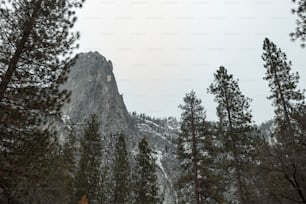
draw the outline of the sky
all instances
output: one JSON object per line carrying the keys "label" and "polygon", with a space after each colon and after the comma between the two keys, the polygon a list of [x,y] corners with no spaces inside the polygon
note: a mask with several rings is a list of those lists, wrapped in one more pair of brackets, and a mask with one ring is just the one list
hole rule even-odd
{"label": "sky", "polygon": [[265,71],[261,57],[263,41],[266,36],[285,52],[293,64],[292,69],[299,72],[301,79],[299,85],[300,90],[306,88],[306,49],[302,49],[299,42],[291,42],[289,35],[295,28],[295,16],[291,14],[291,10],[295,5],[289,0],[87,0],[82,9],[77,12],[78,20],[75,27],[81,33],[79,52],[97,51],[108,59],[112,61],[119,90],[123,97],[128,110],[147,114],[154,117],[163,117],[174,116],[179,118],[181,112],[178,105],[183,103],[183,96],[192,90],[196,92],[206,110],[207,120],[217,120],[216,111],[216,104],[212,95],[207,93],[207,89],[214,79],[213,74],[222,64],[239,82],[240,88],[243,94],[252,99],[251,106],[254,122],[259,123],[272,119],[274,114],[271,102],[266,97],[270,94],[267,82],[262,79]]}

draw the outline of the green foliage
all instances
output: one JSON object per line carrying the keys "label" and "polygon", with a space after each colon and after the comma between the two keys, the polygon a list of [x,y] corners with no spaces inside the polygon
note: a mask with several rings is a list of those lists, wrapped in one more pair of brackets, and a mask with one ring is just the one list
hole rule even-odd
{"label": "green foliage", "polygon": [[266,73],[264,79],[268,81],[271,92],[271,95],[267,98],[273,100],[273,106],[276,106],[275,112],[277,116],[283,118],[285,116],[283,111],[292,112],[295,107],[296,103],[304,101],[304,96],[300,90],[297,90],[297,86],[299,79],[298,73],[292,73],[291,70],[292,63],[287,61],[287,57],[285,53],[281,51],[281,49],[277,48],[275,44],[266,38],[263,46],[264,52],[262,58],[265,62],[264,66],[266,69]]}
{"label": "green foliage", "polygon": [[184,104],[178,107],[182,110],[181,119],[181,130],[178,139],[178,157],[181,162],[182,174],[177,184],[177,185],[185,198],[180,198],[185,202],[202,203],[214,200],[215,201],[222,199],[222,195],[218,185],[219,179],[215,171],[214,157],[212,157],[213,141],[209,124],[205,120],[205,114],[203,106],[201,104],[201,100],[197,98],[195,92],[193,90],[184,97]]}
{"label": "green foliage", "polygon": [[130,182],[130,170],[127,151],[124,136],[123,134],[119,134],[119,136],[116,145],[114,154],[113,171],[113,178],[114,188],[113,192],[114,204],[122,204],[129,203],[131,194],[130,193],[131,186]]}
{"label": "green foliage", "polygon": [[101,175],[102,149],[103,148],[102,143],[102,137],[99,131],[99,118],[95,115],[91,115],[87,121],[84,130],[83,138],[81,140],[80,151],[81,155],[77,170],[75,182],[76,192],[76,201],[80,200],[83,195],[86,195],[90,203],[94,203],[98,202],[99,198],[99,187]]}
{"label": "green foliage", "polygon": [[100,204],[108,204],[113,202],[114,201],[113,196],[113,188],[114,190],[112,178],[111,176],[112,174],[112,167],[111,165],[107,165],[102,167],[100,178],[98,195],[99,203]]}
{"label": "green foliage", "polygon": [[[57,140],[57,135],[53,134],[48,136],[52,138],[52,145],[48,147],[48,152],[37,158],[39,158],[38,160],[34,160],[27,164],[25,169],[21,170],[21,172],[30,172],[33,174],[24,175],[24,177],[16,182],[14,189],[14,193],[12,197],[5,197],[7,198],[11,198],[6,200],[2,203],[44,203],[49,204],[54,203],[62,203],[66,202],[65,181],[66,180],[65,169],[63,163],[63,155],[62,148]],[[33,149],[38,147],[29,146],[34,153]],[[39,151],[37,154],[41,154]],[[29,162],[29,160],[23,162]]]}
{"label": "green foliage", "polygon": [[237,190],[236,194],[240,204],[241,203],[246,203],[247,199],[246,195],[248,194],[247,189],[249,189],[247,186],[249,182],[246,177],[250,168],[254,164],[255,146],[256,137],[252,134],[253,130],[252,121],[252,117],[249,103],[251,100],[243,95],[240,90],[238,83],[238,81],[233,79],[233,75],[229,74],[224,67],[220,67],[214,76],[216,80],[210,86],[208,91],[215,95],[215,101],[218,103],[217,108],[217,114],[219,118],[219,126],[218,137],[221,142],[223,155],[221,155],[224,164],[225,172],[228,171],[227,178],[232,184],[233,180]]}
{"label": "green foliage", "polygon": [[[271,185],[272,181],[267,184],[271,184],[265,188],[278,199],[285,202],[295,202],[306,203],[306,187],[305,183],[306,177],[306,166],[304,160],[306,154],[305,137],[306,135],[304,123],[305,110],[304,94],[299,90],[297,88],[299,77],[298,73],[291,73],[291,62],[287,60],[286,54],[281,51],[275,44],[268,39],[265,39],[263,47],[264,51],[262,58],[265,63],[266,73],[264,79],[268,81],[271,93],[271,94],[268,98],[273,101],[273,105],[275,108],[275,128],[273,133],[274,139],[275,137],[273,144],[265,151],[263,156],[262,168],[269,170],[268,173],[272,179],[276,177],[280,180],[278,185]],[[270,160],[264,160],[264,157],[268,157]]]}
{"label": "green foliage", "polygon": [[74,200],[75,192],[75,185],[74,187],[75,182],[76,168],[77,168],[76,159],[77,148],[76,145],[77,141],[76,134],[74,129],[72,129],[67,137],[63,146],[62,160],[62,164],[64,180],[63,179],[64,185],[65,203],[74,203],[75,199]]}
{"label": "green foliage", "polygon": [[136,204],[156,204],[159,202],[158,191],[157,183],[156,168],[155,160],[152,154],[153,153],[149,146],[148,141],[144,138],[139,142],[138,149],[139,147],[139,152],[136,156],[135,161],[136,159],[135,176],[135,192],[134,192]]}
{"label": "green foliage", "polygon": [[[68,68],[71,64],[70,55],[75,46],[74,42],[79,36],[70,32],[75,20],[74,10],[82,5],[82,1],[72,0],[65,1],[57,0],[48,1],[38,0],[2,0],[0,6],[0,104],[0,175],[1,191],[0,196],[8,202],[17,202],[27,196],[28,186],[37,186],[37,191],[42,191],[40,186],[46,182],[45,174],[42,169],[48,168],[49,163],[44,160],[50,156],[54,143],[51,122],[53,116],[59,116],[59,111],[63,104],[68,101],[69,93],[64,90],[59,90],[59,85],[65,81]],[[29,203],[36,203],[35,199]]]}

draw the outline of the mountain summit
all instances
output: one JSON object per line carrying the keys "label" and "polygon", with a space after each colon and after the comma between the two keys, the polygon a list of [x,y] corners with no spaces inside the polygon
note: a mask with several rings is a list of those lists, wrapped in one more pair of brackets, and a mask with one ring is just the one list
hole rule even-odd
{"label": "mountain summit", "polygon": [[[173,124],[178,123],[172,118],[161,120],[153,120],[149,117],[145,117],[136,114],[130,115],[124,103],[122,95],[120,96],[113,71],[113,66],[111,62],[97,52],[89,52],[87,53],[81,53],[77,55],[75,63],[71,68],[67,82],[61,87],[71,92],[70,103],[66,104],[62,110],[63,116],[62,120],[67,125],[72,125],[76,127],[80,130],[83,125],[85,120],[92,114],[96,114],[101,121],[100,126],[101,133],[106,135],[106,146],[112,146],[113,140],[112,134],[122,133],[126,136],[127,146],[130,159],[135,156],[137,144],[143,137],[146,137],[155,153],[159,189],[159,193],[164,203],[177,203],[177,197],[173,186],[178,174],[177,161],[175,157],[175,147],[172,141],[177,134]],[[107,151],[112,153],[112,148]],[[111,154],[107,157],[111,160]]]}
{"label": "mountain summit", "polygon": [[67,82],[64,84],[63,88],[71,91],[71,102],[63,107],[63,114],[69,117],[73,124],[80,123],[91,114],[97,114],[100,118],[102,127],[101,128],[102,132],[109,133],[130,132],[131,130],[130,118],[122,97],[119,93],[113,71],[112,63],[97,52],[90,52],[78,54],[76,61],[69,74]]}

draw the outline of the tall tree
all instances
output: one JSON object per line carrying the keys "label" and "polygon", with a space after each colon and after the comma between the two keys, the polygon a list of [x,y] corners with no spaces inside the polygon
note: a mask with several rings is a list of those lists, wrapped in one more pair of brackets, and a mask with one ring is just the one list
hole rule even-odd
{"label": "tall tree", "polygon": [[[49,203],[60,202],[64,201],[64,195],[61,191],[63,190],[62,174],[61,157],[61,148],[57,140],[57,134],[49,135],[47,134],[42,136],[41,134],[35,135],[35,132],[32,136],[36,138],[35,144],[31,139],[27,145],[28,150],[23,148],[23,153],[28,154],[28,151],[32,151],[32,154],[38,154],[33,158],[37,158],[36,160],[32,160],[32,158],[23,161],[22,165],[27,169],[22,169],[22,172],[26,174],[18,178],[18,180],[15,180],[11,189],[11,195],[6,197],[7,201],[6,203]],[[47,138],[53,138],[53,141],[46,139]],[[37,146],[38,144],[43,146]]]}
{"label": "tall tree", "polygon": [[75,129],[71,129],[70,132],[65,140],[63,147],[62,160],[62,164],[64,173],[64,183],[65,199],[65,203],[74,203],[75,189],[74,182],[75,184],[76,166],[76,157],[77,149],[76,145],[77,141]]}
{"label": "tall tree", "polygon": [[99,127],[100,125],[99,120],[97,115],[91,115],[89,119],[87,119],[86,125],[84,129],[84,133],[83,137],[81,141],[80,149],[81,155],[78,167],[75,181],[76,181],[75,188],[76,186],[76,201],[80,200],[85,194],[87,198],[90,203],[97,203],[99,199],[99,188],[102,169],[101,170],[102,154],[102,137],[99,131]]}
{"label": "tall tree", "polygon": [[113,195],[114,200],[113,203],[116,204],[122,204],[129,203],[130,199],[130,191],[131,187],[130,180],[130,169],[126,147],[125,139],[123,134],[119,134],[119,136],[116,145],[114,154],[113,171],[113,176],[114,188],[113,192],[114,196]]}
{"label": "tall tree", "polygon": [[146,139],[144,138],[139,142],[138,149],[139,147],[139,152],[136,156],[135,178],[135,192],[134,192],[136,199],[135,197],[136,204],[156,204],[159,202],[158,191],[157,183],[156,168],[155,160],[152,154],[154,154],[153,153]]}
{"label": "tall tree", "polygon": [[44,85],[51,83],[56,79],[59,71],[67,70],[66,66],[70,60],[69,57],[74,46],[75,41],[79,35],[69,32],[76,20],[75,13],[75,8],[81,7],[84,0],[70,0],[66,1],[54,0],[49,1],[37,0],[20,0],[14,1],[6,0],[2,0],[0,9],[1,17],[0,39],[1,45],[0,63],[1,69],[0,98],[0,102],[10,96],[7,91],[19,85],[23,85],[28,82],[32,84],[44,82]]}
{"label": "tall tree", "polygon": [[225,68],[221,66],[214,75],[215,78],[215,82],[211,84],[208,90],[211,93],[215,95],[215,101],[218,103],[217,108],[217,114],[219,118],[220,136],[222,137],[224,152],[227,156],[226,157],[227,162],[229,163],[228,168],[233,170],[233,175],[229,173],[235,182],[239,204],[247,203],[246,192],[247,183],[245,178],[243,176],[247,171],[248,163],[252,161],[252,154],[255,150],[254,145],[254,139],[251,134],[252,130],[252,117],[249,104],[250,100],[241,93],[237,80],[234,80],[233,75],[229,74]]}
{"label": "tall tree", "polygon": [[102,166],[100,177],[100,181],[98,195],[100,204],[106,204],[113,203],[114,201],[114,193],[113,170],[114,154],[116,147],[116,145],[117,141],[115,137],[118,135],[111,134],[109,135],[103,135],[102,142],[103,140],[103,146],[102,153],[103,157]]}
{"label": "tall tree", "polygon": [[181,131],[178,138],[178,156],[181,162],[182,171],[182,175],[178,182],[178,187],[183,191],[188,191],[191,187],[191,196],[190,193],[184,202],[191,202],[197,204],[207,202],[207,200],[216,200],[215,195],[211,195],[211,189],[216,185],[216,181],[211,180],[213,177],[212,172],[213,168],[213,160],[211,157],[211,151],[212,141],[209,132],[209,125],[205,120],[205,112],[200,99],[196,98],[196,92],[192,91],[184,96],[184,104],[178,107],[182,110],[181,119]]}
{"label": "tall tree", "polygon": [[[72,61],[70,61],[70,54],[75,46],[74,43],[79,36],[70,32],[75,20],[75,9],[82,5],[83,0],[70,0],[66,1],[56,0],[47,1],[37,0],[18,0],[14,1],[6,0],[1,0],[0,9],[0,118],[0,177],[1,189],[4,189],[6,199],[11,200],[15,190],[14,189],[22,179],[31,182],[39,183],[37,179],[42,176],[40,172],[30,170],[35,168],[30,164],[42,165],[43,162],[37,163],[49,153],[52,146],[52,131],[48,130],[49,125],[45,124],[50,122],[50,116],[58,115],[61,107],[68,100],[69,94],[66,90],[59,91],[59,85],[65,81],[68,68]],[[38,165],[36,169],[40,169]]]}
{"label": "tall tree", "polygon": [[304,161],[306,154],[305,138],[306,134],[304,127],[305,110],[304,94],[299,90],[297,88],[299,77],[298,73],[292,73],[291,68],[292,65],[290,61],[288,63],[286,54],[281,51],[273,42],[266,38],[263,45],[264,52],[262,58],[265,63],[266,73],[264,79],[268,81],[271,93],[268,99],[272,100],[275,111],[275,128],[274,132],[275,142],[271,148],[270,155],[275,163],[270,165],[270,169],[274,175],[284,179],[281,183],[282,185],[278,188],[271,189],[279,199],[285,199],[287,203],[292,201],[306,203],[306,187],[305,183],[306,179],[306,166]]}
{"label": "tall tree", "polygon": [[114,184],[112,180],[113,179],[111,175],[112,175],[112,168],[111,164],[104,164],[102,167],[102,171],[100,176],[99,189],[98,194],[99,204],[106,204],[113,203],[114,201],[113,194],[114,190],[113,192],[114,187],[113,186]]}
{"label": "tall tree", "polygon": [[296,8],[292,9],[292,13],[296,15],[297,16],[296,23],[296,28],[295,32],[291,33],[290,35],[293,41],[300,39],[301,41],[301,45],[304,49],[305,45],[306,39],[306,0],[292,0],[297,6]]}

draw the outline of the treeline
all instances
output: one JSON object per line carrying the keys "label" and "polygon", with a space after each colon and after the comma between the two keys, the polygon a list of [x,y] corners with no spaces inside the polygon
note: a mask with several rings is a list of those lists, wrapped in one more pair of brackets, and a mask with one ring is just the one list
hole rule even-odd
{"label": "treeline", "polygon": [[156,124],[162,127],[166,127],[167,126],[167,122],[170,120],[175,120],[175,121],[177,120],[173,117],[162,118],[154,117],[147,115],[144,113],[137,114],[134,110],[134,112],[130,113],[132,117],[139,118],[145,121],[145,120],[150,121],[151,121]]}
{"label": "treeline", "polygon": [[180,203],[238,203],[242,204],[259,203],[306,203],[306,119],[305,94],[297,88],[299,79],[298,73],[293,73],[291,69],[291,62],[287,60],[286,54],[268,39],[264,39],[262,58],[266,72],[264,78],[268,83],[271,93],[269,97],[275,110],[273,135],[262,135],[256,129],[252,121],[252,115],[250,107],[250,99],[241,93],[238,82],[222,65],[214,75],[214,82],[208,87],[208,92],[214,95],[217,106],[216,111],[219,119],[216,124],[208,123],[205,118],[205,111],[200,99],[198,99],[194,91],[185,95],[183,104],[179,106],[182,111],[180,134],[178,140],[178,157],[181,162],[182,174],[177,184],[180,194]]}
{"label": "treeline", "polygon": [[[60,116],[61,107],[69,101],[70,92],[58,88],[66,81],[69,68],[73,63],[72,54],[78,46],[76,42],[79,37],[79,33],[71,31],[76,21],[76,10],[82,7],[84,0],[15,0],[1,0],[0,11],[0,203],[74,203],[84,195],[88,196],[89,202],[130,203],[126,199],[131,199],[137,203],[157,203],[153,159],[146,140],[139,142],[139,152],[135,159],[135,177],[128,168],[132,161],[126,162],[126,154],[116,152],[112,165],[105,166],[99,156],[103,153],[99,139],[98,121],[95,117],[89,118],[79,149],[79,157],[74,154],[74,133],[72,132],[64,146],[59,145],[58,136],[52,119]],[[270,98],[275,109],[275,127],[272,135],[268,140],[254,131],[248,98],[241,93],[237,82],[223,66],[215,73],[215,80],[209,88],[209,92],[215,96],[219,121],[215,127],[205,121],[204,109],[194,92],[187,94],[182,105],[182,119],[181,134],[178,139],[178,154],[181,161],[183,175],[177,184],[180,191],[180,202],[185,203],[229,203],[233,202],[246,203],[306,203],[305,147],[306,111],[303,92],[297,89],[299,75],[291,72],[291,64],[284,53],[266,38],[263,46],[264,52],[262,57],[265,63],[266,73],[264,79],[268,82],[271,92]],[[296,7],[293,11],[297,18],[296,31],[291,34],[292,40],[301,40],[301,46],[305,47],[306,35],[306,11],[305,0],[294,0]],[[123,137],[118,136],[116,150],[124,152]],[[112,178],[110,184],[106,178]],[[130,188],[128,183],[135,187]]]}
{"label": "treeline", "polygon": [[[275,114],[271,136],[263,135],[257,130],[252,121],[252,114],[250,108],[250,99],[241,93],[238,83],[225,67],[220,67],[214,75],[215,81],[208,87],[208,92],[214,95],[217,106],[216,110],[219,121],[215,124],[206,121],[204,108],[193,90],[184,97],[184,102],[180,107],[182,111],[181,118],[181,133],[178,139],[178,157],[181,163],[182,175],[177,183],[180,203],[238,203],[242,204],[257,203],[306,203],[306,117],[306,108],[304,91],[298,90],[299,75],[291,70],[292,62],[287,60],[287,55],[266,37],[263,44],[263,53],[262,57],[266,71],[264,78],[268,83],[271,94],[268,98],[272,101]],[[306,34],[306,0],[293,0],[297,8],[292,9],[292,13],[297,16],[295,32],[290,34],[292,41],[301,40],[301,47],[305,48]]]}
{"label": "treeline", "polygon": [[153,157],[153,153],[145,137],[138,144],[138,152],[135,156],[134,161],[130,158],[126,146],[125,139],[125,135],[121,133],[113,136],[115,139],[115,145],[114,152],[111,152],[111,161],[103,160],[107,155],[102,155],[109,153],[103,139],[99,129],[99,120],[96,115],[92,115],[87,121],[79,145],[77,144],[74,133],[70,134],[66,140],[63,151],[63,156],[64,164],[63,169],[67,172],[66,191],[66,199],[63,203],[78,203],[84,195],[90,203],[108,204],[109,203],[133,203],[137,204],[148,203],[158,203],[159,200],[158,193],[155,158]]}
{"label": "treeline", "polygon": [[131,175],[129,168],[132,161],[126,161],[127,155],[124,144],[124,136],[118,136],[118,143],[114,151],[115,159],[104,164],[102,159],[104,151],[100,136],[98,129],[98,119],[94,116],[88,119],[80,144],[72,131],[63,145],[58,141],[59,137],[57,126],[54,121],[61,116],[61,109],[63,105],[69,102],[70,92],[59,88],[67,79],[68,70],[74,63],[76,59],[71,56],[78,46],[76,42],[79,37],[79,33],[71,31],[76,21],[76,10],[82,7],[84,0],[52,0],[48,1],[40,0],[2,0],[0,6],[0,203],[6,204],[31,203],[77,203],[84,194],[90,203],[157,203],[155,166],[150,147],[144,138],[139,144],[139,152],[136,156],[133,169],[136,173]]}
{"label": "treeline", "polygon": [[[25,175],[23,179],[19,178],[15,178],[15,182],[3,189],[0,199],[1,203],[13,204],[24,203],[62,203],[73,204],[81,202],[82,198],[93,204],[105,204],[114,203],[119,204],[132,203],[136,204],[151,203],[160,203],[161,198],[159,198],[157,180],[155,159],[154,154],[145,138],[139,141],[136,155],[132,158],[130,153],[128,153],[125,140],[125,135],[120,133],[106,137],[115,139],[114,149],[113,153],[109,151],[110,147],[106,146],[107,142],[100,132],[100,123],[97,115],[91,115],[85,122],[85,126],[80,135],[72,128],[62,144],[54,138],[52,145],[52,150],[40,157],[38,161],[33,161],[32,170],[36,177],[32,178]],[[31,149],[32,153],[45,146]],[[30,154],[28,160],[33,159]]]}

